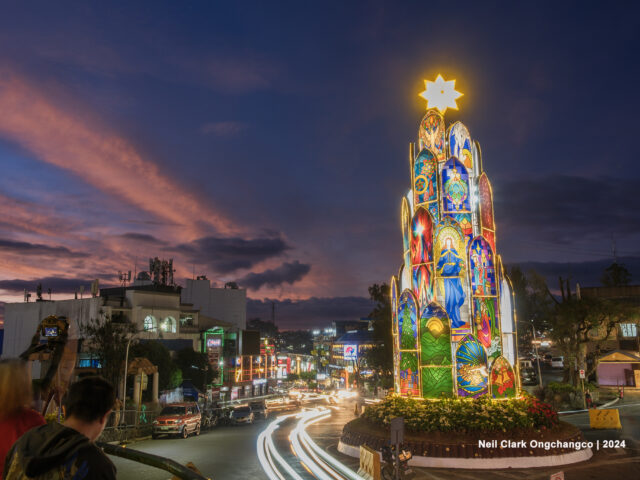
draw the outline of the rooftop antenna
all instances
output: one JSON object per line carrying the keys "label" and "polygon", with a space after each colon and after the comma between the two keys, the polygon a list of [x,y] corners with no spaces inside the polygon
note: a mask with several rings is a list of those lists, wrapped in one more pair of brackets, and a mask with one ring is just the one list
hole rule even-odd
{"label": "rooftop antenna", "polygon": [[24,301],[28,303],[29,301],[30,296],[31,298],[31,293],[27,292],[27,290],[25,287],[24,292]]}
{"label": "rooftop antenna", "polygon": [[270,302],[272,303],[271,322],[271,323],[275,325],[275,303],[274,301]]}

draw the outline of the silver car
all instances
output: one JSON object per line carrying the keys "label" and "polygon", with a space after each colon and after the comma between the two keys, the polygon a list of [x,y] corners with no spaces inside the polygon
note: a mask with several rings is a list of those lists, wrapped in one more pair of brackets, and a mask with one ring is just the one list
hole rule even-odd
{"label": "silver car", "polygon": [[234,424],[253,424],[255,415],[250,406],[245,405],[243,406],[239,406],[234,409],[231,414],[231,418]]}

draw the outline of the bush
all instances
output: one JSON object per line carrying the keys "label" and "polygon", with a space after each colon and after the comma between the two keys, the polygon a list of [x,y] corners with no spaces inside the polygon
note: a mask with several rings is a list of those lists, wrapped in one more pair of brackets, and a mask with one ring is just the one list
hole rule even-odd
{"label": "bush", "polygon": [[568,383],[552,382],[548,382],[547,389],[554,393],[571,393],[575,391],[575,387]]}
{"label": "bush", "polygon": [[436,431],[464,433],[471,432],[504,432],[515,429],[525,430],[554,428],[559,425],[558,416],[551,406],[538,400],[534,397],[494,401],[488,398],[472,399],[446,399],[438,401],[430,401],[391,397],[378,404],[368,406],[363,416],[377,425],[388,426],[392,417],[404,417],[407,429],[416,432],[432,432]]}

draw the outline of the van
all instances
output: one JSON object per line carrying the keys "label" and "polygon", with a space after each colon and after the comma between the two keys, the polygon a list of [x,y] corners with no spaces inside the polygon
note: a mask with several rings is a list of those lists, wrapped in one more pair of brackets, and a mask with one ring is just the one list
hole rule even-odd
{"label": "van", "polygon": [[552,357],[551,360],[551,367],[554,368],[564,368],[563,356],[558,356],[556,357]]}

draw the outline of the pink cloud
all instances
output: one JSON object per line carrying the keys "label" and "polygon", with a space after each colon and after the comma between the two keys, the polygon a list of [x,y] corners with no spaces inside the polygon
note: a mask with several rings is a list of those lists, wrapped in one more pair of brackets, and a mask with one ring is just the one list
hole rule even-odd
{"label": "pink cloud", "polygon": [[240,228],[223,213],[199,199],[139,152],[124,138],[110,131],[88,113],[78,114],[57,104],[42,91],[21,76],[5,70],[0,73],[0,135],[16,142],[33,153],[41,160],[71,172],[96,188],[115,196],[161,219],[186,226],[190,235],[195,236],[200,232],[192,226],[195,220],[213,227],[216,231],[226,234],[238,232]]}

